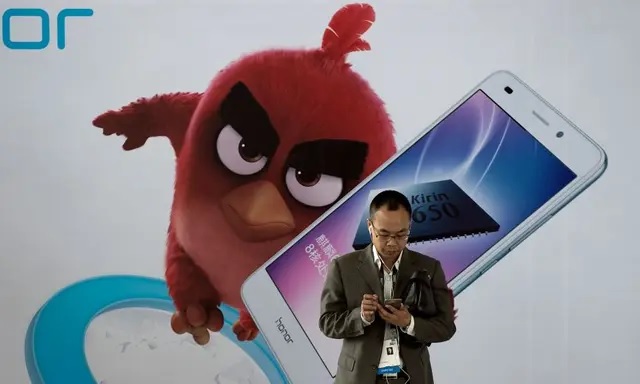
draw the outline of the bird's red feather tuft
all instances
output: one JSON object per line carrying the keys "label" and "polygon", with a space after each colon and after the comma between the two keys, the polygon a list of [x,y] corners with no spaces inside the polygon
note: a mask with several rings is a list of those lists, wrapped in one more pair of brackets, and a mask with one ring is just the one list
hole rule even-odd
{"label": "bird's red feather tuft", "polygon": [[362,39],[362,35],[371,27],[375,20],[375,11],[371,5],[362,3],[357,3],[344,6],[338,11],[334,15],[324,33],[322,41],[322,49],[331,59],[343,59],[349,52],[370,50],[370,44]]}

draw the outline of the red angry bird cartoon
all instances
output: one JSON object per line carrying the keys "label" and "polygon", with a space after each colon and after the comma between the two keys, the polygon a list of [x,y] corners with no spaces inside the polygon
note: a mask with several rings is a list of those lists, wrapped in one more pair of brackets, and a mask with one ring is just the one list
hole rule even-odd
{"label": "red angry bird cartoon", "polygon": [[324,32],[321,48],[307,50],[275,49],[249,54],[230,64],[216,75],[204,93],[171,93],[140,99],[118,110],[107,111],[93,121],[107,135],[116,134],[125,136],[124,150],[140,148],[151,137],[168,137],[177,157],[175,189],[169,225],[166,255],[166,281],[177,311],[170,322],[176,333],[191,333],[198,344],[206,344],[210,337],[209,331],[218,332],[223,324],[222,312],[218,309],[221,302],[240,310],[240,317],[232,328],[240,341],[253,340],[259,332],[241,300],[241,286],[245,279],[324,212],[328,208],[394,154],[396,150],[392,124],[381,100],[362,77],[355,73],[346,61],[347,53],[371,49],[361,37],[375,21],[374,9],[368,4],[351,4],[342,8],[334,15]]}

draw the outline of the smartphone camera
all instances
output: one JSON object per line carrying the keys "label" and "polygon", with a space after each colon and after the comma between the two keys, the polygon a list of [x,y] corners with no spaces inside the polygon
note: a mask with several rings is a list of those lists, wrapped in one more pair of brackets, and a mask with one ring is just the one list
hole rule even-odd
{"label": "smartphone camera", "polygon": [[507,85],[504,89],[504,91],[508,94],[512,94],[513,92],[512,88],[511,88],[508,86]]}
{"label": "smartphone camera", "polygon": [[564,132],[563,131],[559,131],[556,133],[556,137],[558,138],[562,138],[564,136]]}

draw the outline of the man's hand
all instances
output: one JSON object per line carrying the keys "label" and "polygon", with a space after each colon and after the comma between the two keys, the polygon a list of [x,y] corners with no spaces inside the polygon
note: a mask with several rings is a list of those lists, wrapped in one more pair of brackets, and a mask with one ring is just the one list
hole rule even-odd
{"label": "man's hand", "polygon": [[396,309],[391,306],[383,306],[376,302],[377,307],[377,311],[381,318],[388,323],[395,325],[399,327],[404,328],[410,325],[411,319],[411,315],[403,303],[400,309]]}
{"label": "man's hand", "polygon": [[377,295],[371,294],[364,294],[361,304],[361,312],[364,319],[368,322],[374,322],[375,313],[377,309],[378,302]]}

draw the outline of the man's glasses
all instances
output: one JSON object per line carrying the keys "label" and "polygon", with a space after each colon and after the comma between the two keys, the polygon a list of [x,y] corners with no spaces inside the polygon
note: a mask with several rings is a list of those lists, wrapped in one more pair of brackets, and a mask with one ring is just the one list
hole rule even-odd
{"label": "man's glasses", "polygon": [[390,241],[392,239],[399,243],[407,241],[409,237],[409,231],[402,231],[398,233],[394,234],[382,233],[370,222],[372,228],[377,238],[386,243]]}

